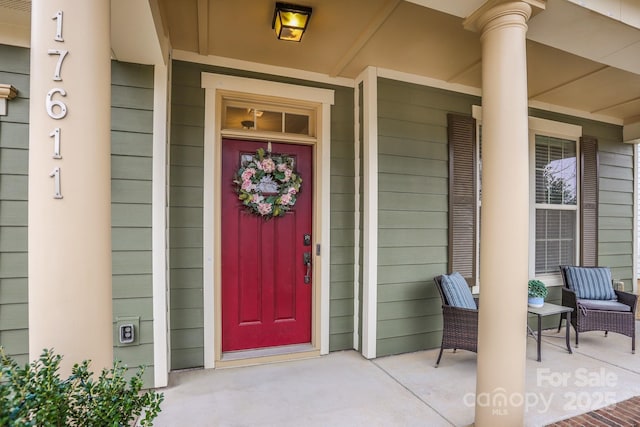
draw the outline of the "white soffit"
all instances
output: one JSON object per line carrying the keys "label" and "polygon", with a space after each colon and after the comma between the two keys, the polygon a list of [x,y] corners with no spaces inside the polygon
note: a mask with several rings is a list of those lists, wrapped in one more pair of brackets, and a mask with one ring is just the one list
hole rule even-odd
{"label": "white soffit", "polygon": [[149,1],[111,0],[111,42],[113,55],[116,60],[146,64],[164,64],[163,58],[167,56],[161,52],[167,47],[162,45],[157,30],[160,26],[156,26]]}
{"label": "white soffit", "polygon": [[640,75],[640,29],[625,24],[620,21],[566,0],[548,0],[546,10],[531,19],[527,36],[531,40],[586,58],[617,68],[635,73]]}
{"label": "white soffit", "polygon": [[640,28],[640,5],[637,0],[566,0],[581,6],[595,11],[601,14],[635,27]]}
{"label": "white soffit", "polygon": [[405,0],[428,8],[437,10],[445,13],[463,18],[465,18],[476,10],[486,2],[486,0],[467,0],[463,1],[455,0]]}

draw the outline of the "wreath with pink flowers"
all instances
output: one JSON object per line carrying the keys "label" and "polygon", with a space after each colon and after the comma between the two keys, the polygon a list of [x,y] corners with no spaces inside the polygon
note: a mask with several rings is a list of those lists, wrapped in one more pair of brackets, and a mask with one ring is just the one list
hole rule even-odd
{"label": "wreath with pink flowers", "polygon": [[284,154],[272,154],[260,148],[250,159],[243,159],[233,181],[235,185],[238,197],[249,212],[267,219],[284,215],[295,205],[297,196],[301,189],[302,179],[294,169],[294,158]]}

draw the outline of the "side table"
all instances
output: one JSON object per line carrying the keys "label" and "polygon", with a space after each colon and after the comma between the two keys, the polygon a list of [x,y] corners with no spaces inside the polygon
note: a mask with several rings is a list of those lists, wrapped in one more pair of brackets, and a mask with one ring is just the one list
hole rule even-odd
{"label": "side table", "polygon": [[[543,306],[539,308],[528,307],[527,309],[528,313],[537,315],[537,335],[536,339],[537,343],[537,361],[541,362],[541,324],[542,317],[552,315],[572,312],[573,308],[545,302]],[[567,313],[566,320],[566,346],[569,353],[572,354],[572,350],[570,344],[570,315]],[[531,331],[531,330],[528,326],[528,330]]]}

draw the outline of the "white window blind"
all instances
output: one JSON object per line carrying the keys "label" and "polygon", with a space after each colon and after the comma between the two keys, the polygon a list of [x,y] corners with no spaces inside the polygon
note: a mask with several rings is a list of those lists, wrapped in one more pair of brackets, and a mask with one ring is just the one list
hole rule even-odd
{"label": "white window blind", "polygon": [[576,141],[540,135],[535,135],[535,206],[536,212],[535,235],[536,239],[535,254],[535,274],[556,273],[560,264],[574,264],[576,259],[577,217],[577,197],[578,193]]}

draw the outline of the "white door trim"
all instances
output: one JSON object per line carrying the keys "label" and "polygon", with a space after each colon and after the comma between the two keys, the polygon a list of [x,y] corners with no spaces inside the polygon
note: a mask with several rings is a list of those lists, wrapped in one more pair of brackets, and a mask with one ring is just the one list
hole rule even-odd
{"label": "white door trim", "polygon": [[262,96],[286,99],[294,103],[304,102],[317,104],[317,138],[315,148],[315,169],[316,206],[322,209],[315,208],[314,232],[319,238],[315,241],[321,245],[320,255],[316,257],[316,264],[321,268],[314,274],[320,290],[313,295],[320,300],[320,309],[313,313],[312,326],[314,331],[319,329],[314,345],[320,349],[321,355],[329,352],[329,309],[330,269],[329,258],[330,234],[330,107],[334,102],[334,91],[331,90],[202,72],[201,86],[205,91],[204,171],[203,194],[203,291],[204,327],[204,360],[205,368],[214,368],[216,359],[216,346],[220,339],[221,325],[216,324],[216,281],[220,281],[220,272],[216,270],[216,265],[220,265],[220,222],[219,208],[216,204],[220,199],[220,184],[219,171],[215,170],[220,161],[222,136],[221,131],[221,93],[225,91],[245,94],[249,96]]}

